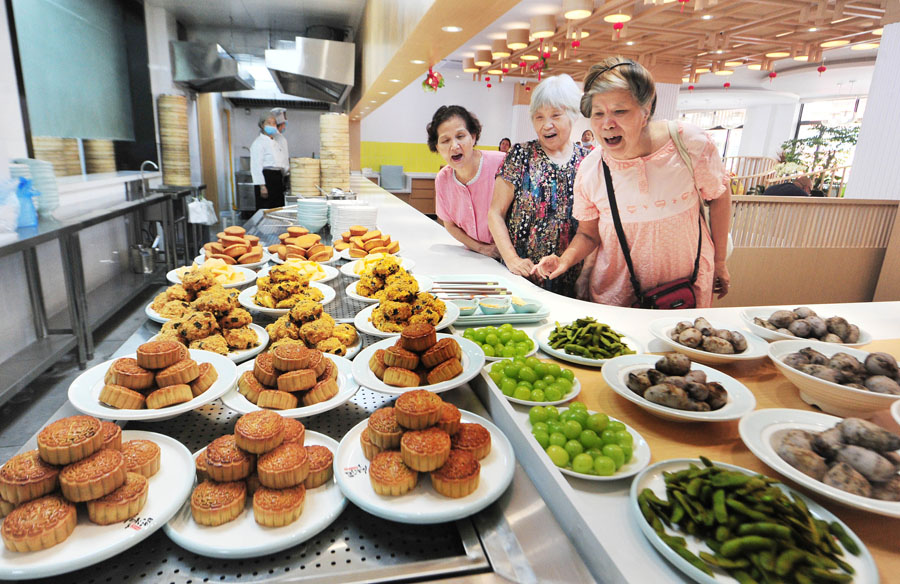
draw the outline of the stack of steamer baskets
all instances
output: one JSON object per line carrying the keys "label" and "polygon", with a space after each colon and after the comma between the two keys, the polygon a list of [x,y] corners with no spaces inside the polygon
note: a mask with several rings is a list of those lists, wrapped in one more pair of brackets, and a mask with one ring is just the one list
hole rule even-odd
{"label": "stack of steamer baskets", "polygon": [[290,158],[291,180],[291,194],[300,198],[305,198],[317,196],[321,195],[316,186],[320,184],[320,160],[312,158]]}
{"label": "stack of steamer baskets", "polygon": [[350,186],[349,135],[349,118],[346,114],[332,113],[325,113],[320,118],[320,150],[321,186],[327,193],[336,188],[349,192]]}
{"label": "stack of steamer baskets", "polygon": [[177,95],[160,95],[158,101],[159,128],[161,143],[163,184],[188,187],[191,183],[191,174],[189,150],[187,112],[188,103],[186,97]]}
{"label": "stack of steamer baskets", "polygon": [[64,151],[64,143],[63,138],[47,136],[32,136],[32,142],[35,158],[52,164],[54,173],[56,177],[66,176],[68,172]]}
{"label": "stack of steamer baskets", "polygon": [[81,175],[81,163],[78,142],[77,138],[63,138],[63,158],[65,166],[64,174],[68,176],[77,175]]}
{"label": "stack of steamer baskets", "polygon": [[86,171],[88,174],[101,173],[116,172],[116,168],[114,146],[112,140],[97,139],[87,139],[83,141]]}

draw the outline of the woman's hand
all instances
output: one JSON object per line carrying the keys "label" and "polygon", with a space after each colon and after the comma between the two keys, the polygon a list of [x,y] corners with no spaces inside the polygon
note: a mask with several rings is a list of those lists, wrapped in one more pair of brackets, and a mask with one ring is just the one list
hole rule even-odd
{"label": "woman's hand", "polygon": [[533,273],[544,279],[554,279],[563,274],[569,267],[562,262],[560,257],[554,254],[543,257],[538,264],[534,268]]}
{"label": "woman's hand", "polygon": [[725,261],[716,261],[715,264],[714,271],[713,292],[717,294],[717,298],[721,299],[723,297],[728,293],[730,285],[730,275]]}
{"label": "woman's hand", "polygon": [[511,273],[525,277],[531,276],[534,266],[533,262],[530,259],[524,258],[517,257],[506,263],[508,268]]}
{"label": "woman's hand", "polygon": [[498,259],[502,257],[496,245],[492,244],[483,244],[478,251],[481,254],[491,258]]}

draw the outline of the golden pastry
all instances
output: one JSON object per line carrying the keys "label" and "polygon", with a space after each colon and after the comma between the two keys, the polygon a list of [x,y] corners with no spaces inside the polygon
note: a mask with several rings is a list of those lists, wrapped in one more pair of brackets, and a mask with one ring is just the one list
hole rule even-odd
{"label": "golden pastry", "polygon": [[3,521],[0,533],[7,549],[14,552],[39,551],[53,546],[65,540],[73,531],[77,523],[76,506],[58,495],[48,495],[25,503],[15,508]]}
{"label": "golden pastry", "polygon": [[198,484],[206,480],[210,479],[207,469],[207,461],[205,452],[195,457],[194,457],[196,477]]}
{"label": "golden pastry", "polygon": [[58,483],[59,468],[41,460],[38,450],[32,450],[14,456],[0,468],[0,498],[13,504],[17,504],[40,497],[55,490]]}
{"label": "golden pastry", "polygon": [[461,362],[455,357],[441,363],[435,367],[428,373],[427,380],[429,384],[437,384],[455,378],[463,372],[463,368]]}
{"label": "golden pastry", "polygon": [[252,454],[246,453],[236,446],[234,434],[227,434],[216,439],[208,446],[205,452],[207,473],[212,480],[220,482],[240,481],[249,475],[255,466],[255,458]]}
{"label": "golden pastry", "polygon": [[258,403],[259,394],[269,388],[259,382],[252,371],[244,371],[238,379],[238,391],[249,401],[254,404]]}
{"label": "golden pastry", "polygon": [[37,437],[37,443],[41,458],[47,463],[59,465],[65,465],[82,459],[94,453],[102,447],[103,439],[102,427],[99,420],[91,416],[79,415],[60,419],[51,423],[41,430]]}
{"label": "golden pastry", "polygon": [[307,451],[309,459],[309,474],[304,482],[306,488],[311,489],[319,487],[329,481],[333,475],[333,454],[327,447],[320,445],[311,445],[305,447]]}
{"label": "golden pastry", "polygon": [[383,380],[387,367],[384,359],[385,355],[385,350],[381,349],[377,349],[372,355],[369,362],[369,367],[379,380]]}
{"label": "golden pastry", "polygon": [[458,431],[451,436],[452,449],[468,450],[479,461],[489,454],[491,447],[491,436],[489,431],[479,424],[475,423],[461,423]]}
{"label": "golden pastry", "polygon": [[199,373],[198,377],[190,383],[190,386],[193,396],[196,397],[202,394],[212,386],[218,378],[217,370],[208,362],[203,363],[200,363],[198,367]]}
{"label": "golden pastry", "polygon": [[136,353],[136,359],[137,365],[145,369],[162,369],[175,364],[180,360],[183,346],[176,341],[170,341],[163,340],[159,341],[151,341],[143,344],[138,347]]}
{"label": "golden pastry", "polygon": [[306,488],[301,484],[290,488],[280,489],[273,489],[263,486],[256,490],[253,496],[254,519],[257,523],[269,527],[281,527],[294,522],[301,516],[305,499]]}
{"label": "golden pastry", "polygon": [[188,384],[200,376],[199,365],[192,359],[184,359],[157,372],[156,377],[156,382],[159,387],[163,387],[180,384]]}
{"label": "golden pastry", "polygon": [[436,332],[434,326],[427,323],[416,323],[405,327],[401,333],[401,346],[407,350],[422,353],[431,348],[436,343]]}
{"label": "golden pastry", "polygon": [[432,485],[438,493],[446,497],[457,498],[465,497],[475,491],[478,487],[480,479],[480,464],[470,452],[456,449],[450,451],[449,457],[440,468],[431,472]]}
{"label": "golden pastry", "polygon": [[397,367],[388,367],[385,371],[383,380],[386,384],[397,387],[416,387],[420,385],[420,380],[419,375],[412,371]]}
{"label": "golden pastry", "polygon": [[275,489],[286,488],[301,484],[307,478],[310,469],[307,451],[304,446],[296,443],[283,444],[275,449],[260,456],[257,465],[257,471],[261,484],[267,487]]}
{"label": "golden pastry", "polygon": [[125,458],[126,471],[140,474],[148,478],[153,476],[160,469],[161,461],[161,452],[159,447],[155,442],[148,440],[131,440],[125,442],[122,446],[122,451]]}
{"label": "golden pastry", "polygon": [[413,390],[404,393],[398,397],[394,405],[394,414],[399,424],[405,428],[414,430],[426,428],[436,424],[440,418],[443,402],[439,396],[426,390]]}
{"label": "golden pastry", "polygon": [[145,504],[147,500],[149,488],[148,479],[139,473],[128,472],[124,483],[114,491],[98,499],[86,502],[89,518],[92,522],[101,525],[107,525],[123,521],[138,514]]}
{"label": "golden pastry", "polygon": [[449,435],[453,435],[459,430],[461,417],[459,409],[454,405],[447,402],[443,402],[441,411],[441,415],[436,425],[440,429],[445,431]]}
{"label": "golden pastry", "polygon": [[401,440],[401,453],[404,463],[414,470],[421,472],[429,472],[442,466],[449,455],[451,444],[449,434],[435,427],[425,429],[405,432]]}
{"label": "golden pastry", "polygon": [[403,462],[401,452],[388,450],[380,453],[371,461],[368,474],[373,488],[377,494],[384,496],[397,496],[405,494],[414,488],[417,481],[418,473]]}
{"label": "golden pastry", "polygon": [[222,525],[235,519],[240,515],[245,507],[247,486],[244,481],[240,480],[231,482],[216,482],[207,480],[197,485],[191,494],[191,510],[194,521],[201,525],[212,526]]}
{"label": "golden pastry", "polygon": [[254,361],[253,373],[258,382],[267,387],[276,387],[278,376],[282,373],[274,367],[274,358],[272,354],[268,352],[259,354]]}
{"label": "golden pastry", "polygon": [[193,398],[193,394],[189,385],[183,384],[177,384],[163,387],[147,395],[146,400],[146,406],[150,409],[159,409],[191,401]]}
{"label": "golden pastry", "polygon": [[101,448],[112,448],[118,450],[122,450],[122,432],[121,427],[114,423],[109,421],[103,421],[101,424],[101,430],[103,434],[103,442]]}
{"label": "golden pastry", "polygon": [[111,407],[119,409],[144,409],[145,405],[145,396],[139,392],[120,385],[110,384],[105,384],[100,393],[99,397],[99,401]]}
{"label": "golden pastry", "polygon": [[462,352],[460,347],[456,340],[449,337],[445,337],[438,341],[422,355],[422,363],[429,368],[433,368],[449,359],[461,359]]}
{"label": "golden pastry", "polygon": [[284,418],[284,438],[283,443],[297,443],[303,446],[305,438],[305,427],[299,420],[292,418]]}
{"label": "golden pastry", "polygon": [[404,369],[413,370],[418,366],[419,358],[416,354],[401,347],[392,346],[385,349],[384,362],[388,367],[399,367]]}
{"label": "golden pastry", "polygon": [[63,496],[71,502],[81,502],[99,498],[115,490],[125,482],[126,474],[125,459],[121,451],[110,449],[103,449],[82,460],[69,465],[62,469],[59,476],[59,483]]}
{"label": "golden pastry", "polygon": [[270,451],[282,443],[284,436],[284,418],[275,412],[267,410],[259,410],[241,416],[235,424],[234,433],[236,446],[242,450],[256,454],[260,454]]}
{"label": "golden pastry", "polygon": [[116,385],[120,385],[135,390],[139,390],[148,389],[154,385],[154,375],[152,371],[143,368],[139,366],[136,359],[132,358],[121,358],[114,361],[111,365],[104,379],[105,383]]}
{"label": "golden pastry", "polygon": [[308,368],[310,358],[309,349],[297,344],[285,344],[277,347],[271,351],[273,367],[282,371],[291,371]]}
{"label": "golden pastry", "polygon": [[363,429],[360,435],[360,441],[363,453],[367,460],[371,460],[379,453],[384,450],[372,443],[370,437],[369,428],[367,427]]}
{"label": "golden pastry", "polygon": [[331,379],[337,381],[339,376],[337,367],[333,361],[329,358],[325,358],[325,368],[323,372],[317,377],[317,381],[321,382],[327,379]]}
{"label": "golden pastry", "polygon": [[317,383],[312,389],[302,396],[302,402],[304,406],[310,406],[330,399],[337,395],[339,391],[339,387],[337,382],[331,379],[327,379]]}
{"label": "golden pastry", "polygon": [[394,408],[390,407],[385,407],[377,410],[370,415],[367,426],[369,433],[369,439],[376,446],[384,450],[394,449],[399,448],[401,438],[403,431],[396,419]]}
{"label": "golden pastry", "polygon": [[280,410],[284,410],[296,408],[299,402],[298,398],[294,395],[285,391],[275,390],[266,390],[261,392],[256,405],[261,408]]}
{"label": "golden pastry", "polygon": [[289,392],[304,391],[313,387],[316,383],[317,376],[313,370],[309,369],[299,369],[289,371],[280,375],[277,382],[277,386],[279,390]]}
{"label": "golden pastry", "polygon": [[306,368],[311,369],[314,371],[317,378],[324,373],[330,360],[324,356],[323,352],[316,349],[310,349],[308,353],[308,360]]}

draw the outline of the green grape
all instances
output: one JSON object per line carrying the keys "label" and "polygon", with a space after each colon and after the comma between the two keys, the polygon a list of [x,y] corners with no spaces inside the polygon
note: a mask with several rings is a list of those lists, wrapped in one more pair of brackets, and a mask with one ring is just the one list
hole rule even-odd
{"label": "green grape", "polygon": [[547,370],[548,368],[547,374],[552,376],[556,378],[561,376],[561,369],[559,365],[554,363],[547,364]]}
{"label": "green grape", "polygon": [[569,420],[574,419],[574,411],[570,410],[571,409],[566,409],[560,413],[560,420],[564,422]]}
{"label": "green grape", "polygon": [[530,383],[526,381],[519,380],[517,384],[519,386],[525,387],[530,390],[533,389],[533,385]]}
{"label": "green grape", "polygon": [[583,402],[579,401],[574,401],[569,404],[569,409],[575,411],[583,411],[587,412],[587,406]]}
{"label": "green grape", "polygon": [[526,365],[531,368],[534,369],[534,367],[540,364],[540,360],[535,357],[531,356],[533,357],[528,357],[526,360]]}
{"label": "green grape", "polygon": [[531,398],[530,396],[531,401],[540,402],[545,401],[545,392],[540,389],[533,389],[531,392]]}
{"label": "green grape", "polygon": [[521,369],[521,367],[525,367],[525,358],[519,357],[515,357],[511,359],[512,363],[519,365]]}
{"label": "green grape", "polygon": [[521,368],[518,372],[519,378],[526,381],[533,382],[539,378],[534,369],[526,366]]}
{"label": "green grape", "polygon": [[487,326],[480,329],[484,331],[486,335],[489,334],[497,334],[499,331],[496,327],[492,326]]}
{"label": "green grape", "polygon": [[547,453],[553,463],[559,467],[565,467],[569,462],[569,455],[563,447],[552,443],[546,450]]}
{"label": "green grape", "polygon": [[504,369],[504,376],[514,379],[518,379],[521,367],[513,363],[509,363]]}
{"label": "green grape", "polygon": [[588,416],[587,428],[601,434],[607,428],[609,421],[608,415],[601,413],[595,413]]}
{"label": "green grape", "polygon": [[532,434],[538,431],[542,431],[550,433],[549,428],[547,422],[540,421],[532,424]]}
{"label": "green grape", "polygon": [[599,436],[592,430],[588,429],[584,429],[579,436],[579,440],[586,450],[587,449],[598,448],[602,446],[602,442]]}
{"label": "green grape", "polygon": [[504,331],[513,330],[513,327],[511,323],[504,323],[499,326],[499,331]]}
{"label": "green grape", "polygon": [[549,419],[546,423],[548,427],[549,434],[558,433],[562,434],[564,430],[564,423],[558,419]]}
{"label": "green grape", "polygon": [[633,455],[633,446],[630,444],[621,444],[619,445],[622,450],[624,454],[624,462],[627,464],[631,459]]}
{"label": "green grape", "polygon": [[568,441],[564,434],[557,432],[553,432],[549,434],[549,443],[553,445],[562,446]]}
{"label": "green grape", "polygon": [[556,378],[551,375],[548,374],[542,377],[542,378],[548,385],[551,384],[555,383],[556,379]]}
{"label": "green grape", "polygon": [[579,422],[583,426],[581,427],[586,427],[589,416],[588,412],[584,410],[573,410],[575,411],[569,410],[572,411],[572,418]]}
{"label": "green grape", "polygon": [[544,390],[548,387],[546,383],[542,380],[536,380],[531,386],[535,389],[539,389]]}
{"label": "green grape", "polygon": [[584,449],[580,442],[573,439],[574,440],[569,440],[565,443],[564,447],[570,458],[574,458],[577,455],[583,453]]}
{"label": "green grape", "polygon": [[486,335],[484,341],[486,343],[493,346],[493,345],[497,345],[499,341],[499,337],[495,334],[491,333]]}
{"label": "green grape", "polygon": [[529,419],[532,424],[539,422],[546,422],[548,418],[545,408],[542,406],[535,406],[529,409]]}
{"label": "green grape", "polygon": [[606,444],[601,448],[604,455],[612,459],[615,463],[616,471],[625,464],[625,456],[621,447],[616,444]]}
{"label": "green grape", "polygon": [[602,451],[599,447],[594,447],[596,448],[589,448],[584,452],[590,455],[595,459],[600,456],[603,456]]}
{"label": "green grape", "polygon": [[615,431],[608,429],[602,431],[600,435],[602,441],[604,445],[613,444],[617,444],[616,441]]}
{"label": "green grape", "polygon": [[493,382],[499,387],[501,383],[501,380],[504,378],[502,373],[498,372],[490,371],[489,375]]}
{"label": "green grape", "polygon": [[517,385],[516,380],[508,377],[503,377],[500,386],[501,392],[507,395],[511,395],[515,389]]}
{"label": "green grape", "polygon": [[570,381],[574,381],[575,378],[574,373],[571,369],[563,368],[561,374],[561,376],[569,380]]}
{"label": "green grape", "polygon": [[580,434],[583,428],[577,421],[569,420],[564,423],[564,433],[567,438],[571,440],[577,438]]}
{"label": "green grape", "polygon": [[515,389],[513,396],[516,399],[524,401],[528,401],[530,399],[531,391],[526,388],[518,385]]}
{"label": "green grape", "polygon": [[625,424],[619,421],[611,420],[608,425],[608,429],[610,429],[617,432],[622,431],[626,431],[626,427]]}
{"label": "green grape", "polygon": [[544,390],[546,400],[555,402],[561,400],[563,395],[561,391],[557,387],[551,386]]}
{"label": "green grape", "polygon": [[492,346],[488,345],[482,345],[482,349],[486,357],[492,357],[496,356],[496,353]]}
{"label": "green grape", "polygon": [[514,350],[515,355],[518,356],[524,357],[530,350],[525,348],[520,347],[516,347]]}
{"label": "green grape", "polygon": [[466,328],[463,334],[463,337],[470,340],[474,338],[475,334],[475,329],[471,328]]}
{"label": "green grape", "polygon": [[506,361],[497,361],[491,364],[491,372],[498,372],[502,375],[506,366]]}
{"label": "green grape", "polygon": [[534,439],[535,438],[544,450],[550,445],[550,437],[546,431],[533,432]]}
{"label": "green grape", "polygon": [[588,454],[580,453],[572,458],[572,470],[579,473],[588,474],[593,470],[593,458]]}
{"label": "green grape", "polygon": [[548,420],[558,420],[559,416],[558,409],[554,406],[545,406],[545,410],[548,416]]}
{"label": "green grape", "polygon": [[547,363],[540,362],[533,367],[534,371],[539,378],[544,378],[547,374]]}
{"label": "green grape", "polygon": [[485,342],[486,334],[483,329],[476,329],[473,333],[472,340],[480,344],[482,344]]}
{"label": "green grape", "polygon": [[616,431],[616,443],[621,446],[624,444],[633,445],[633,436],[626,430]]}
{"label": "green grape", "polygon": [[607,456],[604,455],[594,458],[593,463],[593,468],[596,474],[600,476],[612,476],[617,469],[615,463],[615,461]]}
{"label": "green grape", "polygon": [[514,341],[519,342],[524,342],[529,340],[528,335],[524,331],[518,330],[514,330],[512,333],[512,337]]}
{"label": "green grape", "polygon": [[513,336],[512,332],[508,330],[505,330],[500,332],[498,336],[501,343],[505,345],[513,340]]}
{"label": "green grape", "polygon": [[534,346],[529,343],[525,342],[513,342],[514,346],[518,349],[523,349],[526,353],[532,349],[533,347]]}
{"label": "green grape", "polygon": [[563,394],[567,394],[571,391],[573,387],[573,383],[564,377],[557,377],[555,384],[563,390]]}
{"label": "green grape", "polygon": [[514,357],[516,354],[516,349],[512,347],[506,346],[499,350],[500,354],[504,357]]}

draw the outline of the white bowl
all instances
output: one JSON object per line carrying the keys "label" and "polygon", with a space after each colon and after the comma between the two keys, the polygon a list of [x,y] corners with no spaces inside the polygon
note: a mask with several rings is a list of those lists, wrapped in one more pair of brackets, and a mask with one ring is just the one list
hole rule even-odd
{"label": "white bowl", "polygon": [[677,324],[686,319],[675,317],[677,318],[661,318],[650,323],[650,330],[653,335],[664,342],[673,350],[687,355],[694,361],[711,364],[719,364],[760,359],[766,357],[767,344],[764,340],[751,333],[742,333],[749,347],[741,353],[731,354],[714,353],[700,349],[690,348],[675,341],[669,337],[669,333]]}
{"label": "white bowl", "polygon": [[[749,308],[741,311],[740,316],[751,332],[768,341],[789,340],[796,340],[801,338],[799,337],[785,334],[762,327],[753,322],[753,318],[756,317],[765,320],[774,312],[780,309],[774,308]],[[857,343],[835,343],[833,344],[853,347],[858,347],[866,345],[872,341],[872,335],[864,330],[860,329],[860,335]]]}
{"label": "white bowl", "polygon": [[788,341],[778,341],[769,345],[768,354],[774,365],[800,390],[800,396],[805,402],[818,407],[827,413],[843,417],[870,418],[877,412],[889,409],[900,400],[900,395],[883,394],[849,387],[817,378],[786,365],[782,360],[786,355],[810,347],[829,358],[840,351],[853,356],[862,361],[868,356],[868,352],[836,344],[801,339]]}

